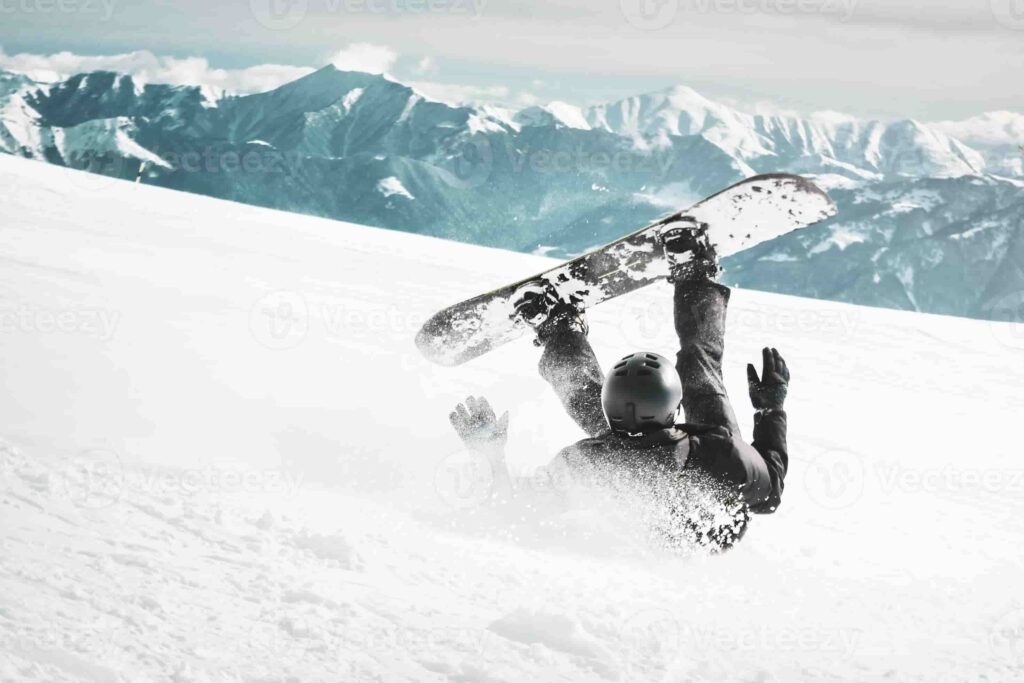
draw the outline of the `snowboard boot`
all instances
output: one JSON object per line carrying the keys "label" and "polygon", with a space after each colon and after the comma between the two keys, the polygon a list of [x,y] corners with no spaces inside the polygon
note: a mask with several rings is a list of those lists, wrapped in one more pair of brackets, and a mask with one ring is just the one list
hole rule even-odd
{"label": "snowboard boot", "polygon": [[567,332],[577,332],[587,336],[589,329],[583,309],[579,304],[564,300],[554,287],[544,280],[540,279],[522,284],[514,293],[512,299],[514,311],[510,317],[518,324],[524,324],[532,328],[536,336],[534,342],[538,346],[543,346],[556,335]]}
{"label": "snowboard boot", "polygon": [[684,217],[663,229],[659,235],[670,270],[669,281],[673,283],[702,280],[716,281],[721,270],[717,253],[708,236],[708,227],[706,223],[701,223],[690,217]]}

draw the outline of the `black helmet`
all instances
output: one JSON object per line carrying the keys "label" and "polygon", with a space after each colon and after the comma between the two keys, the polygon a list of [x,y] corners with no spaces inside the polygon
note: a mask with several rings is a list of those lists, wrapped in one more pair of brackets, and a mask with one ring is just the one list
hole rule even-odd
{"label": "black helmet", "polygon": [[602,392],[602,405],[609,424],[614,431],[632,434],[662,429],[672,425],[679,405],[682,399],[682,385],[675,367],[668,359],[655,353],[639,352],[625,357],[614,366],[605,379]]}

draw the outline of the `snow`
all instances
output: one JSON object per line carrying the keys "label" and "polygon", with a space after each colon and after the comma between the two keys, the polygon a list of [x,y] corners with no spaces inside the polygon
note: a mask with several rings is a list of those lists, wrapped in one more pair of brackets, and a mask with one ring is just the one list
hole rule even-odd
{"label": "snow", "polygon": [[[350,111],[356,103],[362,96],[365,92],[365,88],[355,88],[346,93],[342,100],[342,105],[346,112]],[[417,98],[415,96],[410,98],[409,102],[400,119],[403,120],[407,117],[408,107],[416,103]]]}
{"label": "snow", "polygon": [[825,252],[836,246],[841,252],[852,245],[865,242],[865,236],[838,229],[830,233],[827,238],[809,250],[808,253],[812,255]]}
{"label": "snow", "polygon": [[385,197],[390,197],[396,195],[412,200],[415,198],[404,186],[398,178],[394,176],[390,176],[379,181],[377,185],[377,190],[382,193]]}
{"label": "snow", "polygon": [[[548,510],[526,489],[511,510],[477,507],[449,494],[462,452],[446,420],[449,409],[468,394],[484,394],[512,414],[508,461],[526,475],[580,435],[535,372],[538,351],[524,339],[457,370],[431,366],[416,353],[412,339],[422,320],[443,306],[547,267],[551,260],[289,214],[103,178],[0,155],[0,361],[5,391],[0,394],[0,678],[7,680],[685,681],[1020,680],[1024,672],[1024,586],[1020,580],[1024,483],[1016,428],[1022,406],[1024,327],[854,306],[736,290],[730,310],[726,381],[746,435],[751,429],[743,366],[768,342],[786,354],[795,375],[790,400],[792,466],[782,507],[774,517],[757,518],[742,545],[726,557],[675,557],[647,545],[615,507]],[[591,336],[604,363],[636,348],[672,351],[669,289],[656,286],[591,311]]]}

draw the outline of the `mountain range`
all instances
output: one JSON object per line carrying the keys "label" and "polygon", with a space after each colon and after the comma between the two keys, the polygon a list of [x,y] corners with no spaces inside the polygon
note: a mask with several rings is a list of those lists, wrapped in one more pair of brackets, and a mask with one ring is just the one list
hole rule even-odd
{"label": "mountain range", "polygon": [[80,74],[58,83],[40,84],[16,74],[0,73],[0,151],[115,177],[257,205],[514,250],[564,256],[601,244],[755,173],[785,171],[808,175],[834,195],[841,211],[832,221],[766,243],[726,260],[726,280],[733,285],[806,296],[935,313],[1020,321],[1024,296],[1024,168],[1015,136],[1024,131],[1024,115],[1000,111],[962,122],[866,121],[832,111],[807,116],[750,114],[706,98],[684,85],[585,109],[560,102],[516,112],[491,106],[455,106],[428,98],[410,87],[383,76],[341,71],[329,66],[274,90],[256,95],[215,97],[201,88],[138,83],[129,75],[104,72]]}

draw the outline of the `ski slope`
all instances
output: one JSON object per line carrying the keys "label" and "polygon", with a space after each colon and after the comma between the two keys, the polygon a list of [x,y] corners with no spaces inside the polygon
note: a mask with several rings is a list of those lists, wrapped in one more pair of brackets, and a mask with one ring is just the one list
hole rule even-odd
{"label": "ski slope", "polygon": [[[509,463],[524,476],[581,436],[535,371],[539,351],[523,340],[455,370],[422,361],[412,341],[421,322],[439,308],[548,266],[549,260],[278,212],[97,177],[0,155],[0,680],[173,681],[921,681],[1012,680],[1024,677],[1024,472],[1020,449],[1023,327],[736,291],[730,313],[726,379],[747,436],[752,426],[743,368],[768,343],[784,352],[794,373],[790,402],[792,464],[782,507],[776,516],[757,518],[741,547],[723,557],[674,557],[650,545],[615,506],[554,509],[528,487],[508,510],[483,506],[446,414],[468,394],[482,394],[511,414]],[[604,364],[639,348],[673,352],[668,286],[657,286],[593,310],[591,337]]]}

